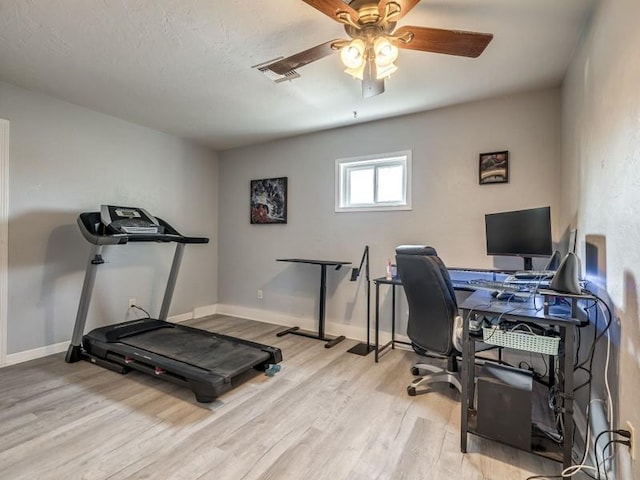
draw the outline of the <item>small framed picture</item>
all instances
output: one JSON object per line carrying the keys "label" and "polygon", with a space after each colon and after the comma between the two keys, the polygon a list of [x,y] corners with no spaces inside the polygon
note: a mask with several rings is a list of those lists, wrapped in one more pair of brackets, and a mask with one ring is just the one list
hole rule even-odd
{"label": "small framed picture", "polygon": [[250,185],[250,224],[287,224],[287,177],[280,177],[274,178],[255,180],[251,180]]}
{"label": "small framed picture", "polygon": [[508,183],[509,179],[509,151],[500,151],[498,152],[481,153],[479,157],[479,185],[502,183]]}

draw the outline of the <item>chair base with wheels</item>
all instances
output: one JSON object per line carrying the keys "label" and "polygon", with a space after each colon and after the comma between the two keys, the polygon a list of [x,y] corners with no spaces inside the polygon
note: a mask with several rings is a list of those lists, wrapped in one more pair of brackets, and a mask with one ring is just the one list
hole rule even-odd
{"label": "chair base with wheels", "polygon": [[454,357],[447,357],[447,368],[445,369],[432,365],[424,363],[416,363],[411,370],[412,375],[418,376],[411,384],[407,386],[407,392],[409,396],[414,396],[430,392],[430,386],[435,383],[448,383],[451,387],[457,389],[460,393],[462,389],[461,381],[457,366],[457,359]]}

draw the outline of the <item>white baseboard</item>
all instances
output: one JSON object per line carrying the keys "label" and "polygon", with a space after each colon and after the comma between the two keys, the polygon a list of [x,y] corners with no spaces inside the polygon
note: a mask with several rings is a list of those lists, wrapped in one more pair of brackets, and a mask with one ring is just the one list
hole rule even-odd
{"label": "white baseboard", "polygon": [[[193,312],[180,314],[169,317],[168,321],[179,323],[189,320],[215,314],[227,315],[285,327],[299,326],[301,329],[317,331],[317,320],[314,318],[289,315],[284,313],[235,305],[223,304],[213,304],[194,308]],[[67,341],[16,353],[6,355],[4,366],[9,366],[50,355],[66,351],[71,342]],[[334,336],[343,335],[347,338],[362,342],[367,340],[366,321],[363,319],[362,325],[348,325],[331,319],[325,322],[325,331],[327,335]],[[380,332],[380,344],[386,344],[390,339],[390,332]],[[372,344],[374,340],[373,328],[375,319],[371,318],[370,340]],[[410,340],[404,335],[396,334],[396,340],[407,342]]]}
{"label": "white baseboard", "polygon": [[208,305],[194,308],[193,313],[193,318],[199,318],[215,314],[217,313],[217,307],[214,303],[213,305]]}
{"label": "white baseboard", "polygon": [[[256,321],[288,327],[298,326],[302,329],[314,331],[317,331],[317,322],[316,318],[292,316],[284,313],[235,305],[223,304],[217,304],[215,307],[215,313],[243,318]],[[361,325],[351,325],[332,320],[325,320],[325,331],[327,335],[334,336],[342,335],[350,339],[362,342],[367,341],[366,320],[364,318]],[[389,332],[380,332],[380,343],[383,344],[389,341],[391,337]],[[396,334],[396,340],[409,342],[408,336]],[[374,318],[371,318],[371,327],[370,340],[372,344],[374,340],[373,332],[374,322]]]}
{"label": "white baseboard", "polygon": [[179,323],[196,318],[193,313],[185,313],[176,315],[167,318],[167,321],[174,323]]}
{"label": "white baseboard", "polygon": [[[0,366],[6,366],[13,365],[66,351],[71,341],[67,341],[16,353],[6,355],[4,364]],[[210,306],[195,308],[193,312],[180,314],[169,317],[168,321],[178,323],[195,318],[212,314],[211,311],[216,309],[214,304]]]}
{"label": "white baseboard", "polygon": [[68,348],[70,341],[58,343],[20,352],[6,355],[6,361],[4,366],[14,365],[20,363],[50,355],[65,352]]}

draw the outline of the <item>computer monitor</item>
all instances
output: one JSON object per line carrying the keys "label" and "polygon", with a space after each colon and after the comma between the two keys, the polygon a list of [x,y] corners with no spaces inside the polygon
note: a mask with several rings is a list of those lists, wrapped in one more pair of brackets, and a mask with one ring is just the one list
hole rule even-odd
{"label": "computer monitor", "polygon": [[532,257],[546,257],[552,255],[552,244],[550,206],[532,209],[495,213],[485,215],[487,255],[502,256],[520,256],[524,258],[524,270],[532,270]]}
{"label": "computer monitor", "polygon": [[570,230],[568,249],[568,253],[577,253],[576,249],[577,245],[577,230],[578,229],[574,228]]}

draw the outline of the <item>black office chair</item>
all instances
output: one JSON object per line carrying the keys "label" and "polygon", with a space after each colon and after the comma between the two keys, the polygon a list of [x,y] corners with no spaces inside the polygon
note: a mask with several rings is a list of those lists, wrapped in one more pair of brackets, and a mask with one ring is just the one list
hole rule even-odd
{"label": "black office chair", "polygon": [[414,380],[407,388],[408,394],[412,396],[428,392],[430,384],[438,382],[447,382],[461,392],[461,383],[458,371],[457,358],[461,353],[462,321],[458,314],[458,308],[454,290],[446,267],[433,248],[427,246],[405,245],[396,248],[396,260],[398,273],[408,301],[409,313],[407,332],[414,350],[420,355],[434,354],[446,357],[447,361],[446,369],[423,363],[416,363],[412,369],[412,374],[422,376]]}

